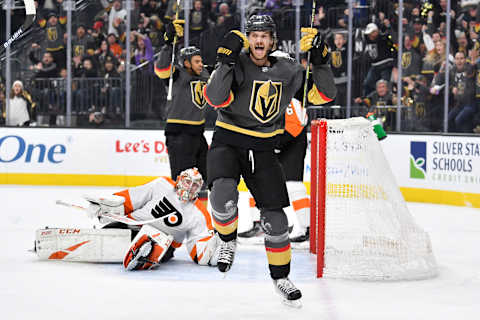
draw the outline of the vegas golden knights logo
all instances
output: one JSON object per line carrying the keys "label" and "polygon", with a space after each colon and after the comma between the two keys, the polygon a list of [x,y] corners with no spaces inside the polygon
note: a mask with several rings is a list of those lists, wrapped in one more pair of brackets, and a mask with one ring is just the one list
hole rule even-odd
{"label": "vegas golden knights logo", "polygon": [[412,56],[411,52],[404,52],[402,55],[402,68],[404,69],[408,68],[411,64],[412,60]]}
{"label": "vegas golden knights logo", "polygon": [[58,37],[57,30],[56,28],[51,27],[47,29],[47,36],[49,41],[53,41],[57,40]]}
{"label": "vegas golden knights logo", "polygon": [[74,47],[74,56],[83,56],[84,54],[84,47],[83,45],[79,45]]}
{"label": "vegas golden knights logo", "polygon": [[271,120],[278,115],[280,108],[280,104],[282,93],[282,82],[263,81],[259,81],[255,80],[253,85],[250,104],[249,109],[256,119],[263,123],[265,123]]}
{"label": "vegas golden knights logo", "polygon": [[203,94],[203,89],[207,82],[199,80],[195,80],[197,81],[191,81],[190,83],[191,89],[191,93],[192,101],[199,109],[203,109],[205,107],[206,101],[206,100]]}
{"label": "vegas golden knights logo", "polygon": [[416,104],[415,109],[416,116],[419,118],[424,118],[425,116],[425,104],[422,102],[420,102]]}
{"label": "vegas golden knights logo", "polygon": [[339,51],[333,51],[331,54],[332,59],[331,62],[333,67],[338,68],[341,66],[342,66],[342,59],[341,52]]}

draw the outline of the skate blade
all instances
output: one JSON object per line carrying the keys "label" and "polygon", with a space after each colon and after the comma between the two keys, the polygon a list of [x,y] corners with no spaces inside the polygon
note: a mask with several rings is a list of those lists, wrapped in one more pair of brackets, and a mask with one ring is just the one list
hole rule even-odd
{"label": "skate blade", "polygon": [[289,307],[298,309],[302,308],[302,304],[300,300],[301,299],[294,300],[282,299],[282,303],[287,306]]}

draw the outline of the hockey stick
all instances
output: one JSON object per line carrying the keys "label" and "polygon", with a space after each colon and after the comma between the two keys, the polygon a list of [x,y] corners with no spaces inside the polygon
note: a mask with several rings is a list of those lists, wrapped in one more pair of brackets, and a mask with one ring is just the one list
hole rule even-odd
{"label": "hockey stick", "polygon": [[[170,68],[170,72],[168,89],[167,100],[170,101],[172,100],[173,77],[173,69],[175,54],[175,49],[176,43],[178,39],[176,32],[175,34],[172,47],[172,55]],[[180,3],[180,0],[177,0],[177,4],[176,11],[175,20],[178,20]]]}
{"label": "hockey stick", "polygon": [[24,0],[25,9],[26,13],[26,17],[24,22],[22,26],[4,43],[3,43],[0,55],[2,55],[7,48],[16,40],[21,37],[22,34],[32,25],[35,20],[36,16],[36,9],[34,4],[34,0]]}
{"label": "hockey stick", "polygon": [[[166,218],[171,215],[175,213],[176,212],[173,212],[167,215],[163,216],[159,218],[151,219],[149,220],[137,221],[126,216],[122,216],[105,212],[101,212],[100,217],[101,217],[109,219],[129,225],[141,225],[153,223]],[[80,210],[86,212],[87,208],[61,200],[56,200],[56,204]]]}
{"label": "hockey stick", "polygon": [[[307,53],[307,58],[306,75],[305,79],[303,96],[301,110],[302,110],[301,115],[301,122],[302,126],[306,126],[308,121],[305,121],[306,117],[306,111],[307,109],[306,104],[306,100],[308,84],[310,69],[311,50],[310,49]],[[315,17],[316,5],[316,1],[314,0],[313,2],[311,15],[311,19],[310,28],[313,28],[314,19]]]}

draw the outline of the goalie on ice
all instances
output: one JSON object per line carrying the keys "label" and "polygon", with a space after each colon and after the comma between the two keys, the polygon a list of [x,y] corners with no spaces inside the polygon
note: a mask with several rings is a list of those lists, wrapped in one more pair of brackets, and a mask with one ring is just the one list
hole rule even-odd
{"label": "goalie on ice", "polygon": [[[85,210],[90,217],[102,224],[101,229],[41,229],[36,231],[35,250],[40,259],[89,262],[122,262],[126,270],[139,270],[150,269],[173,258],[175,250],[184,244],[192,260],[200,265],[216,266],[218,257],[218,238],[213,229],[210,215],[198,198],[198,194],[203,184],[202,176],[195,167],[182,171],[175,182],[168,177],[160,177],[146,184],[121,191],[107,197],[93,196],[83,196],[90,204]],[[149,224],[141,225],[144,220]]]}

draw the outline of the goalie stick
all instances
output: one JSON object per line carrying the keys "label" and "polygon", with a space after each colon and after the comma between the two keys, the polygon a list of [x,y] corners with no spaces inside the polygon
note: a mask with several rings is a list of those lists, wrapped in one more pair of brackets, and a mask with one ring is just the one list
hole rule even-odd
{"label": "goalie stick", "polygon": [[1,53],[0,55],[2,55],[7,48],[16,40],[21,37],[24,32],[29,29],[35,20],[36,16],[36,10],[34,2],[34,0],[24,0],[25,9],[26,15],[25,20],[22,26],[2,45]]}
{"label": "goalie stick", "polygon": [[[123,223],[129,225],[143,225],[153,223],[169,217],[170,215],[175,214],[175,212],[162,216],[163,217],[147,220],[139,221],[129,218],[126,216],[122,216],[105,212],[104,212],[100,214],[101,217],[113,220],[114,221]],[[84,211],[88,210],[85,207],[67,202],[62,200],[56,200],[56,204]]]}

